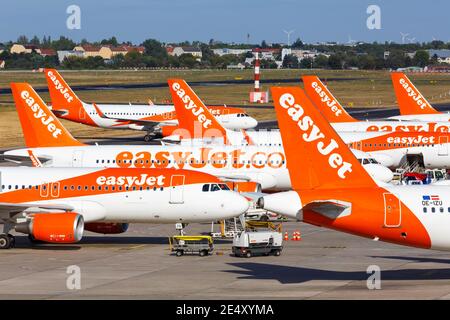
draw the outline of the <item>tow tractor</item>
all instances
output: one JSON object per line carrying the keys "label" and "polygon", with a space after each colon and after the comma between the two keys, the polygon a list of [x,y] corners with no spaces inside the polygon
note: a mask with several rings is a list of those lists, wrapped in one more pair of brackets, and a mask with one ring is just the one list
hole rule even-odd
{"label": "tow tractor", "polygon": [[236,256],[242,257],[243,256],[249,258],[253,256],[260,255],[269,255],[280,256],[283,248],[282,243],[283,240],[281,232],[271,230],[259,231],[245,231],[245,230],[237,234],[236,234],[233,240],[232,253]]}
{"label": "tow tractor", "polygon": [[169,238],[170,250],[175,253],[178,257],[183,255],[186,253],[198,254],[200,256],[207,256],[214,250],[214,246],[213,241],[211,236],[186,236],[181,235],[177,236],[173,236]]}

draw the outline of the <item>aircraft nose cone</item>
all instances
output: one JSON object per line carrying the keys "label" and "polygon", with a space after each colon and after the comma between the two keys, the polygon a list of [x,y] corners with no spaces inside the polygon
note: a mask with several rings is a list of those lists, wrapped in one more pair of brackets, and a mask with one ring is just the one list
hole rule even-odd
{"label": "aircraft nose cone", "polygon": [[255,128],[258,124],[257,120],[253,118],[248,118],[247,123],[248,128]]}
{"label": "aircraft nose cone", "polygon": [[246,212],[249,208],[249,202],[246,198],[235,192],[234,191],[232,202],[233,210],[235,215],[239,215]]}

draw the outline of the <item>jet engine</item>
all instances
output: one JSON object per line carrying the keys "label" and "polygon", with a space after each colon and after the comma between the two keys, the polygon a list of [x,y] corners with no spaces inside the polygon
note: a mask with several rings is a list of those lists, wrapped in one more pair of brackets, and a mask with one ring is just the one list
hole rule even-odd
{"label": "jet engine", "polygon": [[65,212],[61,213],[37,213],[29,215],[29,220],[15,225],[15,231],[31,235],[36,240],[54,243],[74,243],[80,241],[83,235],[84,227],[84,222],[83,218],[80,214],[72,212]]}

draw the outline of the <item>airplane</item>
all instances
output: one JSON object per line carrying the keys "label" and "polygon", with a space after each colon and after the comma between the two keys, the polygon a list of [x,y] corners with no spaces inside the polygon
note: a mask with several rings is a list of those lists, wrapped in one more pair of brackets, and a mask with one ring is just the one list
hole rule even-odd
{"label": "airplane", "polygon": [[[367,132],[339,131],[341,138],[353,149],[365,152],[384,166],[397,169],[404,160],[410,163],[419,162],[424,168],[450,167],[450,158],[448,152],[450,141],[450,132],[419,132],[415,130],[410,132],[393,131],[392,130]],[[233,145],[282,146],[279,130],[265,131],[243,131],[239,132],[227,130],[220,125],[207,111],[201,101],[184,81],[179,79],[169,79],[169,86],[177,113],[181,115],[179,127],[185,130],[180,132],[173,140],[179,139],[182,145],[207,144],[211,138],[220,144],[226,143]]]}
{"label": "airplane", "polygon": [[[52,107],[52,112],[57,116],[64,119],[96,127],[115,129],[129,129],[142,131],[146,131],[147,135],[143,139],[148,142],[160,133],[161,127],[168,126],[176,126],[177,122],[177,117],[172,105],[153,105],[113,104],[98,104],[94,103],[90,104],[83,102],[73,91],[56,69],[44,69],[50,95]],[[227,107],[223,106],[211,106],[209,108],[214,115],[226,128],[233,129],[247,129],[256,127],[257,121],[240,108]]]}
{"label": "airplane", "polygon": [[[3,159],[23,164],[31,161],[34,166],[55,167],[85,167],[158,168],[190,169],[212,174],[225,181],[231,181],[242,191],[244,185],[247,192],[254,192],[260,189],[269,190],[289,190],[291,186],[282,147],[277,146],[269,147],[247,146],[239,147],[222,145],[205,147],[188,146],[134,145],[85,145],[74,138],[57,118],[51,116],[51,112],[39,96],[28,83],[12,83],[11,87],[27,148],[6,151],[2,156]],[[361,151],[354,151],[365,168],[376,179],[387,182],[391,181],[393,177],[392,172]],[[51,124],[53,130],[48,130]]]}
{"label": "airplane", "polygon": [[392,119],[414,121],[450,121],[450,113],[442,113],[436,110],[419,91],[405,74],[401,72],[392,72],[391,77],[394,89],[397,99],[401,115],[399,116],[389,117]]}
{"label": "airplane", "polygon": [[444,250],[450,249],[450,237],[448,233],[450,222],[450,188],[446,186],[423,185],[415,186],[398,186],[376,182],[366,172],[337,133],[319,111],[308,99],[304,91],[298,87],[272,87],[271,91],[287,159],[288,169],[294,190],[262,196],[258,201],[258,205],[267,210],[303,221],[307,223],[340,231],[372,239],[421,248]]}
{"label": "airplane", "polygon": [[30,235],[30,240],[58,243],[73,243],[81,240],[84,230],[105,233],[116,233],[125,232],[129,223],[175,223],[208,222],[235,217],[245,212],[249,206],[248,200],[236,192],[230,190],[227,185],[214,176],[199,172],[179,169],[117,168],[42,168],[20,167],[0,167],[1,179],[0,206],[0,222],[3,226],[3,231],[0,235],[0,249],[7,249],[14,246],[14,236],[10,235],[11,230]]}
{"label": "airplane", "polygon": [[308,96],[330,122],[335,130],[339,132],[378,132],[383,131],[412,132],[416,131],[423,132],[450,132],[450,123],[446,119],[430,118],[426,121],[402,121],[397,117],[393,117],[383,120],[358,121],[348,114],[344,108],[317,76],[303,76],[302,80],[304,84],[304,88]]}

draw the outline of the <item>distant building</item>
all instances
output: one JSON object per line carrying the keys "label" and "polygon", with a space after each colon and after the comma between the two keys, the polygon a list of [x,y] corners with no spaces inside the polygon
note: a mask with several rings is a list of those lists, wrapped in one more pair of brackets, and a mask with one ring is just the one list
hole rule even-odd
{"label": "distant building", "polygon": [[4,60],[0,60],[0,69],[4,69],[5,67],[5,61]]}
{"label": "distant building", "polygon": [[427,72],[431,72],[446,73],[450,72],[450,65],[440,65],[438,66],[428,66],[424,68],[424,71]]}
{"label": "distant building", "polygon": [[183,46],[185,47],[178,46],[176,47],[174,47],[170,50],[171,52],[168,51],[168,54],[174,56],[180,56],[183,54],[189,54],[197,58],[198,60],[202,58],[202,52],[199,48],[191,47]]}
{"label": "distant building", "polygon": [[399,68],[395,71],[404,72],[423,72],[424,70],[425,69],[420,67],[414,66],[410,66],[412,67]]}
{"label": "distant building", "polygon": [[105,60],[111,60],[115,56],[120,54],[125,55],[129,52],[133,52],[134,51],[143,54],[145,50],[145,48],[141,46],[132,46],[124,45],[116,46],[104,45],[100,47],[89,45],[82,45],[80,46],[76,46],[72,51],[82,53],[82,57],[91,57],[89,56],[95,57],[99,56]]}
{"label": "distant building", "polygon": [[82,53],[83,57],[92,57],[101,56],[100,53],[100,47],[98,47],[90,45],[79,45],[81,46],[77,46],[72,50],[75,51]]}
{"label": "distant building", "polygon": [[57,51],[57,54],[60,65],[66,57],[75,56],[80,57],[80,58],[84,57],[83,52],[79,51],[69,50],[59,50],[61,51]]}
{"label": "distant building", "polygon": [[294,55],[300,61],[307,58],[315,60],[314,59],[318,57],[316,56],[323,55],[329,58],[329,54],[322,53],[317,51],[318,50],[303,50],[299,49],[283,48],[281,54],[281,61],[283,61],[285,56],[288,55]]}
{"label": "distant building", "polygon": [[235,49],[225,48],[221,48],[219,49],[214,49],[212,50],[214,54],[221,56],[226,55],[240,55],[253,51],[250,49]]}
{"label": "distant building", "polygon": [[49,49],[43,48],[41,48],[40,51],[40,55],[44,57],[49,56],[56,56],[57,54],[55,50],[50,48]]}
{"label": "distant building", "polygon": [[430,58],[434,56],[437,56],[437,59],[439,63],[445,63],[450,64],[450,50],[448,49],[434,50],[436,49],[430,49],[428,51]]}
{"label": "distant building", "polygon": [[241,63],[237,63],[239,64],[231,64],[227,66],[227,69],[236,69],[241,70],[245,69],[245,65]]}
{"label": "distant building", "polygon": [[41,49],[38,46],[34,45],[27,45],[17,44],[13,44],[10,49],[10,54],[32,53],[33,51],[39,54],[41,53]]}
{"label": "distant building", "polygon": [[276,60],[276,55],[278,55],[281,51],[281,49],[279,48],[256,48],[252,50],[253,55],[257,51],[261,52],[260,53],[260,59],[271,60]]}

